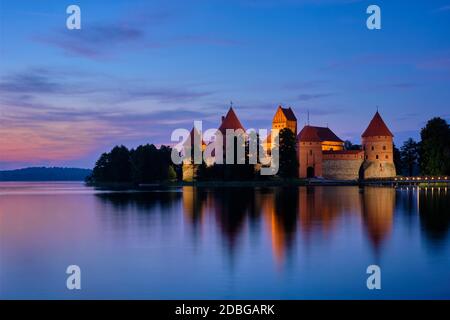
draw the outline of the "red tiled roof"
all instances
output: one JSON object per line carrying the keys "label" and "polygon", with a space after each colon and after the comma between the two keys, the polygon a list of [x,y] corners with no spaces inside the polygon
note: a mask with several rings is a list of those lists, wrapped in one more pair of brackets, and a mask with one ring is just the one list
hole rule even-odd
{"label": "red tiled roof", "polygon": [[300,132],[297,137],[298,142],[299,141],[316,142],[331,141],[338,142],[343,142],[339,137],[328,128],[326,127],[320,127],[310,126],[306,125]]}
{"label": "red tiled roof", "polygon": [[290,107],[288,108],[284,108],[280,106],[279,107],[285,116],[287,120],[292,121],[297,121],[296,117],[293,111]]}
{"label": "red tiled roof", "polygon": [[226,133],[226,129],[235,129],[233,130],[242,129],[244,132],[245,130],[242,125],[235,113],[232,107],[231,106],[227,114],[224,118],[218,130],[219,130],[225,135]]}
{"label": "red tiled roof", "polygon": [[377,111],[376,113],[369,124],[367,128],[362,135],[362,137],[379,136],[389,136],[393,137],[393,135]]}

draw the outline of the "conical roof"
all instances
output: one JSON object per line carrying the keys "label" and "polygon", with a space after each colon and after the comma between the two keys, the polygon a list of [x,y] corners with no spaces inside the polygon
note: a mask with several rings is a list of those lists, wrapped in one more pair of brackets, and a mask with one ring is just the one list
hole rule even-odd
{"label": "conical roof", "polygon": [[362,135],[362,137],[381,136],[389,136],[393,137],[393,135],[383,120],[378,111],[376,113],[369,124],[367,128]]}
{"label": "conical roof", "polygon": [[242,125],[234,111],[232,107],[231,106],[227,114],[223,119],[219,129],[222,133],[222,134],[226,134],[226,129],[231,129],[235,130],[240,129],[245,130]]}

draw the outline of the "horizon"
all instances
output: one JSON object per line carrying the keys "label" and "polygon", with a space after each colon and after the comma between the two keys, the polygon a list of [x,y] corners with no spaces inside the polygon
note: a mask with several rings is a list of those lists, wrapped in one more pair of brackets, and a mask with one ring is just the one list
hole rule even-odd
{"label": "horizon", "polygon": [[0,137],[0,170],[40,167],[92,168],[100,155],[116,145],[124,145],[130,149],[142,144],[173,145],[169,136],[175,128],[191,129],[195,120],[202,120],[206,128],[218,128],[232,101],[234,110],[245,128],[270,128],[277,106],[292,107],[298,122],[298,133],[306,122],[308,110],[311,125],[328,127],[342,139],[360,145],[361,136],[377,109],[392,132],[397,148],[410,136],[418,141],[421,128],[434,116],[450,120],[448,109],[450,76],[450,8],[448,0],[429,3],[409,3],[405,1],[377,1],[382,9],[382,30],[370,31],[365,27],[367,1],[323,0],[314,3],[308,0],[267,0],[199,1],[195,3],[152,1],[110,1],[107,5],[85,1],[76,1],[81,8],[82,30],[66,30],[68,0],[58,3],[48,0],[38,2],[30,1],[0,2]]}

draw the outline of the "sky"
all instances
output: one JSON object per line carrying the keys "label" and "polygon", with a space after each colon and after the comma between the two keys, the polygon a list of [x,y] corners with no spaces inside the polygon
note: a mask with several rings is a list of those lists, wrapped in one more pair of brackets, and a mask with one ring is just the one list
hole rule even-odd
{"label": "sky", "polygon": [[[119,144],[132,148],[145,143],[171,144],[171,132],[178,128],[192,129],[194,120],[202,120],[204,129],[218,127],[231,102],[245,128],[269,128],[277,106],[293,107],[300,129],[306,124],[309,110],[311,125],[328,126],[342,139],[357,143],[377,108],[395,136],[395,143],[400,146],[409,136],[419,140],[420,130],[430,118],[437,116],[450,120],[450,0],[437,1],[277,0],[175,0],[171,1],[105,0],[68,1],[62,0],[0,0],[0,170],[34,166],[70,166],[92,168],[100,154]],[[381,9],[381,30],[368,30],[366,7],[376,3]],[[68,30],[66,8],[74,3],[81,8],[81,30]]]}

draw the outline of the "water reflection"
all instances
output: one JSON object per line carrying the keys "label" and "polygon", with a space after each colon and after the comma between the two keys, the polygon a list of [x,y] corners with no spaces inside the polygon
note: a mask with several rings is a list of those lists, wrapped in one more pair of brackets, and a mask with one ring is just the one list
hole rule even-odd
{"label": "water reflection", "polygon": [[[450,196],[445,188],[423,189],[412,188],[398,189],[379,187],[344,187],[254,188],[202,188],[188,187],[140,192],[99,192],[80,185],[46,185],[42,190],[34,186],[14,186],[0,189],[0,297],[57,298],[73,295],[60,285],[65,283],[65,267],[74,261],[85,269],[90,290],[84,290],[80,295],[87,298],[310,298],[370,298],[374,296],[365,289],[365,267],[374,263],[390,270],[386,277],[391,289],[382,293],[382,297],[417,298],[429,293],[439,298],[450,296],[447,279],[450,275],[450,210]],[[405,261],[409,270],[405,274]],[[30,265],[35,272],[29,272]]]}
{"label": "water reflection", "polygon": [[168,191],[162,192],[97,194],[97,197],[113,206],[116,213],[123,213],[132,208],[141,213],[153,212],[156,206],[166,212],[174,212],[169,207],[176,206],[181,197],[183,215],[186,223],[190,226],[193,242],[199,243],[208,215],[220,234],[224,248],[231,257],[246,236],[255,237],[262,232],[269,236],[274,260],[279,265],[283,264],[295,250],[296,243],[301,242],[303,246],[309,247],[314,246],[314,242],[330,239],[333,233],[346,225],[358,221],[362,224],[365,236],[377,257],[381,254],[383,245],[392,233],[396,208],[405,215],[407,221],[411,224],[418,211],[421,225],[428,240],[437,245],[447,237],[450,226],[450,199],[445,188],[435,189],[420,189],[397,190],[393,188],[377,187],[310,187],[288,188],[214,188],[214,189],[185,186],[178,192]]}
{"label": "water reflection", "polygon": [[[217,188],[211,189],[186,186],[177,192],[170,191],[162,192],[97,194],[98,199],[111,204],[115,212],[121,214],[132,208],[139,213],[147,213],[159,208],[159,212],[163,215],[167,212],[175,212],[180,199],[185,223],[189,225],[193,242],[200,243],[203,228],[212,227],[204,224],[213,224],[218,232],[226,250],[230,256],[248,236],[256,238],[262,233],[270,238],[273,257],[277,264],[282,264],[294,252],[297,242],[307,247],[313,246],[314,242],[330,240],[333,233],[358,222],[362,224],[365,236],[368,242],[378,257],[384,244],[392,233],[396,208],[401,208],[411,220],[418,202],[421,223],[425,233],[432,241],[438,241],[446,237],[449,229],[449,198],[444,189],[432,191],[428,190],[400,192],[393,188],[375,187],[310,187],[288,188]],[[349,228],[350,231],[355,230],[354,226]],[[174,206],[173,210],[167,209]]]}
{"label": "water reflection", "polygon": [[419,215],[423,231],[431,245],[438,247],[445,242],[449,235],[450,223],[450,199],[447,188],[427,188],[419,191],[418,199]]}
{"label": "water reflection", "polygon": [[395,189],[391,188],[371,187],[365,187],[363,191],[362,211],[363,225],[372,244],[377,253],[379,253],[380,247],[390,234],[392,229],[395,204]]}

